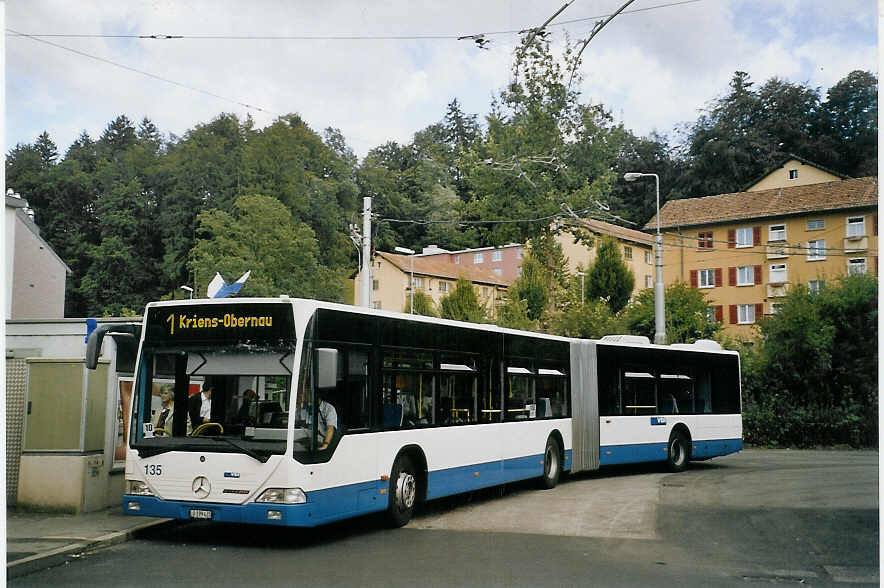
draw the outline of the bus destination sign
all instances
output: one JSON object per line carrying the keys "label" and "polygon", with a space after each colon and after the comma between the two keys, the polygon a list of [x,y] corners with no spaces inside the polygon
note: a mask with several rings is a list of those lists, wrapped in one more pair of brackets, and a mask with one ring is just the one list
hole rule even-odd
{"label": "bus destination sign", "polygon": [[243,303],[238,304],[219,304],[168,306],[152,308],[148,311],[146,340],[152,343],[165,343],[195,341],[232,341],[259,340],[263,341],[295,338],[293,317],[291,305],[282,303]]}

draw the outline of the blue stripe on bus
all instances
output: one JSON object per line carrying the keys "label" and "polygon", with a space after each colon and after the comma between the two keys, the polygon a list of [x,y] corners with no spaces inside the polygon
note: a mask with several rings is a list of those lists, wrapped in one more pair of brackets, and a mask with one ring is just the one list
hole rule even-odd
{"label": "blue stripe on bus", "polygon": [[[190,520],[191,509],[210,510],[214,521],[223,522],[308,527],[327,523],[346,518],[386,510],[388,503],[388,494],[380,491],[388,488],[388,482],[379,480],[308,492],[308,503],[295,505],[282,505],[251,502],[243,505],[181,501],[167,501],[154,497],[123,495],[123,514]],[[542,455],[538,455],[429,472],[428,500],[523,479],[540,476],[543,472]],[[270,510],[281,512],[281,520],[270,520],[267,515]],[[571,451],[565,451],[565,469],[570,469]],[[139,511],[133,511],[128,508],[129,503],[138,503]]]}
{"label": "blue stripe on bus", "polygon": [[[610,465],[662,461],[667,459],[667,442],[653,443],[600,446],[600,465]],[[743,450],[743,443],[741,439],[727,439],[725,440],[692,440],[691,459],[702,460],[713,457],[726,455]]]}

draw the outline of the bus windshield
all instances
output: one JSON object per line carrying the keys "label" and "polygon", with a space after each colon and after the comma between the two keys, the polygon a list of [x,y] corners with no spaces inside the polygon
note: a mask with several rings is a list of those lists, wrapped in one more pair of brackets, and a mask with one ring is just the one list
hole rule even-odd
{"label": "bus windshield", "polygon": [[143,456],[174,450],[241,452],[265,462],[270,455],[284,453],[289,414],[289,402],[294,362],[294,345],[260,345],[239,343],[225,345],[151,346],[144,349],[135,391],[132,435],[132,446]]}

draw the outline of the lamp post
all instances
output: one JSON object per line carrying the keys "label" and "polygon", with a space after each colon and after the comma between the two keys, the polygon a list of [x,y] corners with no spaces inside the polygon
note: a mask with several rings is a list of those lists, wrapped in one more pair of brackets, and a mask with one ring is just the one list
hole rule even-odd
{"label": "lamp post", "polygon": [[660,202],[659,177],[657,174],[649,173],[630,172],[623,175],[624,179],[629,182],[635,181],[644,177],[654,177],[656,186],[656,225],[655,248],[656,282],[655,280],[655,332],[654,343],[662,345],[666,343],[664,311],[664,298],[662,250],[662,236],[660,226]]}
{"label": "lamp post", "polygon": [[585,277],[585,273],[581,271],[576,272],[576,273],[581,279],[581,305],[583,305],[585,301],[584,290]]}
{"label": "lamp post", "polygon": [[193,297],[193,288],[189,286],[185,285],[182,285],[178,287],[188,292],[189,292],[189,298],[192,299]]}
{"label": "lamp post", "polygon": [[410,293],[410,313],[414,315],[414,267],[413,262],[415,251],[411,249],[403,247],[395,247],[394,251],[410,255],[411,262],[410,283],[409,289]]}

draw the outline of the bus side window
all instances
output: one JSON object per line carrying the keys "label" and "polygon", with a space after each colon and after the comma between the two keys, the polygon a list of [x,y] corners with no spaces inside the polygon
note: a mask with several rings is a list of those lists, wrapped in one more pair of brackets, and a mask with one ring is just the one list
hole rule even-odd
{"label": "bus side window", "polygon": [[661,393],[659,399],[659,413],[666,415],[690,413],[693,411],[693,381],[690,376],[683,374],[660,374],[659,382],[660,380]]}
{"label": "bus side window", "polygon": [[695,412],[699,414],[708,414],[712,413],[712,375],[708,369],[700,369],[697,375],[695,394]]}
{"label": "bus side window", "polygon": [[637,371],[624,371],[623,376],[624,385],[623,392],[626,415],[646,415],[656,413],[657,408],[656,393],[656,378],[650,373],[638,370],[642,368],[633,368]]}

